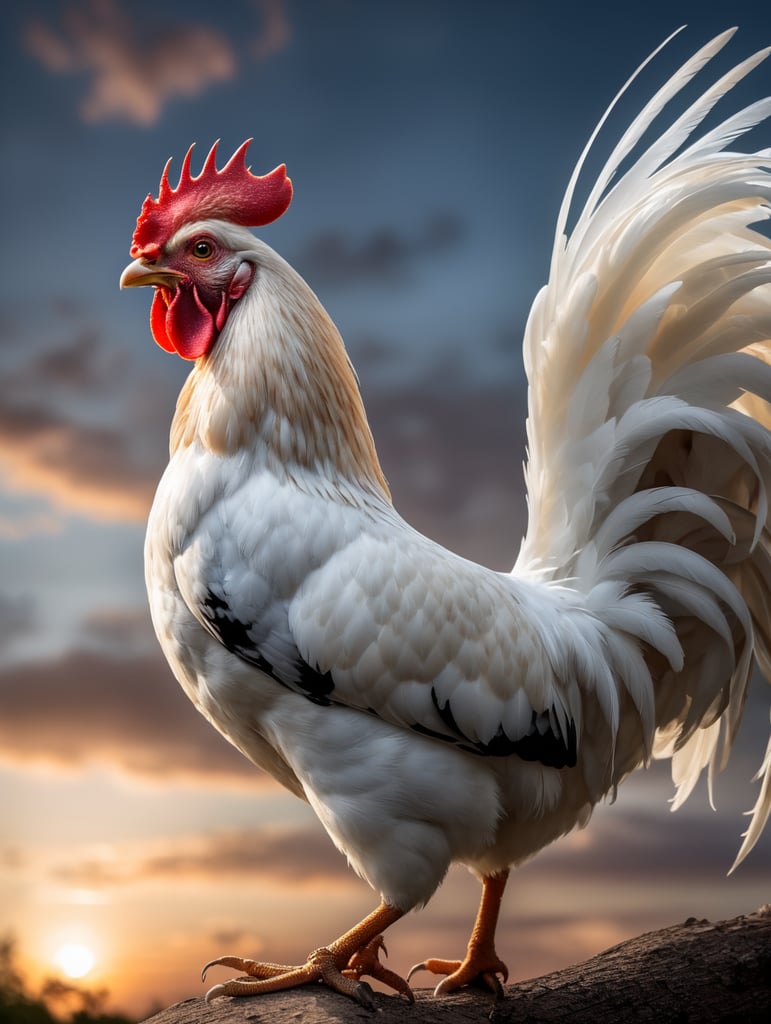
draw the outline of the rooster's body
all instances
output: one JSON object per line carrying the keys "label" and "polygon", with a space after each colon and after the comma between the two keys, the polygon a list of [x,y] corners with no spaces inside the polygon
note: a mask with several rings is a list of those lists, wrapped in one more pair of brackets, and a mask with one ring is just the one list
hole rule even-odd
{"label": "rooster's body", "polygon": [[[679,800],[730,752],[754,661],[771,677],[771,541],[766,493],[771,477],[771,245],[748,226],[769,216],[768,154],[726,153],[725,146],[771,111],[766,100],[680,148],[717,98],[764,56],[759,54],[722,79],[641,155],[610,190],[610,177],[661,106],[727,40],[727,34],[700,51],[645,109],[614,152],[567,241],[563,234],[574,181],[561,212],[549,283],[534,303],[524,342],[530,391],[528,487],[531,523],[514,571],[503,575],[463,559],[416,532],[394,510],[375,452],[353,372],[335,327],[303,279],[246,228],[280,216],[292,193],[281,169],[259,180],[245,171],[242,149],[220,173],[211,154],[199,179],[189,177],[189,155],[176,191],[163,179],[158,201],[147,198],[123,283],[156,285],[152,330],[160,344],[197,362],[181,394],[172,430],[171,458],[151,512],[146,547],[147,582],[155,628],[171,667],[195,706],[245,755],[312,806],[335,843],[382,898],[380,910],[329,948],[329,965],[289,969],[222,957],[259,979],[218,986],[216,992],[260,992],[319,977],[366,1000],[363,989],[340,975],[384,974],[373,952],[380,929],[430,898],[452,861],[467,864],[483,881],[486,896],[465,962],[426,961],[450,987],[505,971],[493,949],[492,932],[507,870],[589,818],[594,805],[653,755],[671,756]],[[771,808],[770,749],[762,789],[740,857],[753,845]],[[238,212],[250,187],[268,212]]]}

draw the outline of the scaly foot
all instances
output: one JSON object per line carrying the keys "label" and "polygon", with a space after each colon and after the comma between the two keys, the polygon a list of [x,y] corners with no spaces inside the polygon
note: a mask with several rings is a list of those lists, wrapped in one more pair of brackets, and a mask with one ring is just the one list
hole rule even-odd
{"label": "scaly foot", "polygon": [[492,948],[484,951],[478,950],[469,952],[463,961],[431,958],[412,967],[407,976],[408,983],[414,973],[421,970],[427,970],[434,974],[447,976],[435,987],[434,994],[441,995],[455,991],[466,985],[482,983],[493,992],[497,1000],[503,999],[504,992],[498,974],[502,976],[504,984],[508,978],[508,969]]}
{"label": "scaly foot", "polygon": [[321,948],[312,952],[304,965],[298,966],[263,963],[243,958],[227,956],[216,959],[207,964],[202,973],[202,979],[211,966],[227,966],[244,972],[249,978],[236,978],[214,986],[206,994],[206,1003],[221,995],[240,996],[250,996],[284,990],[313,982],[321,982],[334,990],[352,998],[367,1009],[376,1009],[374,994],[369,984],[357,978],[351,979],[344,976],[339,968],[334,955],[328,948]]}
{"label": "scaly foot", "polygon": [[429,959],[413,967],[407,977],[408,981],[416,971],[423,970],[447,976],[436,986],[435,995],[452,992],[464,986],[481,982],[493,992],[497,1000],[502,999],[504,994],[498,975],[502,976],[504,984],[508,978],[508,968],[499,958],[495,950],[494,939],[500,906],[508,875],[507,871],[485,876],[482,880],[482,896],[477,916],[464,960]]}
{"label": "scaly foot", "polygon": [[305,964],[298,966],[264,963],[240,957],[224,956],[211,961],[203,970],[203,978],[211,966],[226,966],[242,971],[249,977],[233,979],[213,987],[206,994],[207,1003],[219,995],[239,996],[264,994],[288,989],[313,982],[322,983],[336,991],[353,999],[371,1011],[377,1008],[370,984],[360,979],[365,973],[389,985],[412,1001],[412,992],[406,981],[379,963],[378,950],[385,949],[380,931],[402,916],[402,912],[386,904],[382,905],[357,926],[330,945],[316,950],[310,954]]}
{"label": "scaly foot", "polygon": [[387,951],[382,935],[378,935],[369,943],[351,957],[347,966],[342,972],[344,977],[359,980],[364,974],[372,977],[405,996],[410,1002],[414,1002],[414,996],[408,982],[393,971],[385,967],[379,960],[379,954],[381,950],[387,956]]}

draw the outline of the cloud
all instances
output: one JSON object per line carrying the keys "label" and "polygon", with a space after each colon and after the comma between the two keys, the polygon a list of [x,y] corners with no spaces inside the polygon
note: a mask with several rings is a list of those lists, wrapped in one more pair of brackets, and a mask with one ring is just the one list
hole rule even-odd
{"label": "cloud", "polygon": [[262,23],[262,29],[252,45],[251,52],[254,58],[261,61],[282,51],[287,47],[292,37],[292,33],[286,9],[285,0],[255,0],[255,4]]}
{"label": "cloud", "polygon": [[[11,332],[7,352],[32,353],[3,366],[0,375],[0,465],[15,491],[43,496],[59,510],[74,511],[96,520],[143,522],[166,462],[166,437],[177,384],[162,378],[152,378],[133,367],[127,354],[104,343],[100,330],[87,322],[76,309],[63,321],[70,334],[46,351],[36,353],[27,334]],[[469,390],[461,368],[453,379],[449,366],[442,368],[441,387],[430,381],[406,390],[385,389],[378,384],[386,374],[366,373],[364,379],[378,383],[365,389],[365,403],[386,474],[393,478],[396,504],[409,521],[465,555],[504,569],[513,564],[522,531],[525,508],[519,460],[525,448],[523,401],[508,387]],[[355,348],[358,363],[388,360],[392,347],[372,341]],[[32,523],[15,527],[0,522],[0,535],[13,536],[31,529]],[[51,530],[50,518],[40,509],[36,521],[41,529]]]}
{"label": "cloud", "polygon": [[[13,397],[16,401],[31,388],[38,392],[41,380],[56,394],[64,390],[79,395],[87,395],[101,389],[106,383],[126,369],[125,355],[113,349],[109,350],[102,344],[98,332],[93,326],[76,323],[72,338],[65,343],[31,356],[25,364],[4,372],[1,392],[7,398]],[[52,311],[61,315],[58,300],[52,300]],[[80,315],[73,310],[73,318],[78,319]]]}
{"label": "cloud", "polygon": [[[497,946],[518,978],[534,976],[592,955],[638,933],[685,917],[700,885],[708,890],[721,883],[725,865],[719,865],[721,824],[678,823],[672,835],[661,837],[668,820],[665,811],[658,823],[647,813],[617,816],[610,828],[607,820],[594,822],[588,832],[574,833],[512,875],[508,903],[499,925]],[[88,891],[106,892],[115,900],[115,889],[158,882],[168,894],[170,886],[197,883],[211,892],[235,882],[257,893],[261,884],[290,891],[298,903],[306,892],[329,893],[332,886],[368,900],[368,894],[317,823],[304,826],[277,825],[220,831],[207,835],[165,838],[139,847],[128,842],[92,853],[82,851],[48,868],[52,882]],[[478,884],[463,869],[454,869],[426,912],[412,916],[389,941],[389,965],[401,973],[428,955],[458,955],[466,946],[479,893]],[[211,948],[273,949],[279,937],[254,937],[252,910],[207,929]],[[305,955],[301,933],[288,961]],[[763,882],[765,874],[760,867],[743,881]],[[294,902],[287,904],[287,918],[302,912]],[[689,860],[695,865],[691,874],[684,867]],[[718,839],[718,849],[712,853],[709,846]],[[650,895],[640,903],[641,889]],[[220,898],[218,906],[227,906],[227,898]],[[418,986],[429,980],[417,978]]]}
{"label": "cloud", "polygon": [[17,542],[33,536],[38,536],[42,534],[54,534],[60,532],[62,524],[54,515],[43,513],[22,516],[0,516],[0,541]]}
{"label": "cloud", "polygon": [[18,592],[13,592],[11,581],[7,575],[3,582],[7,589],[0,592],[0,656],[4,659],[13,657],[18,652],[18,642],[32,637],[39,631],[40,625],[37,607],[31,595],[24,590],[25,583],[20,583]]}
{"label": "cloud", "polygon": [[[43,496],[58,509],[79,512],[93,519],[136,522],[145,519],[166,458],[163,450],[145,440],[153,430],[152,413],[145,408],[151,395],[158,398],[153,414],[158,418],[153,440],[166,433],[160,419],[167,417],[174,398],[160,393],[157,381],[140,381],[123,354],[104,345],[96,328],[75,323],[70,338],[41,353],[33,351],[27,358],[3,367],[0,377],[0,466],[12,491]],[[31,530],[32,522],[17,526],[0,524],[0,533],[11,537]],[[51,531],[51,517],[40,511],[35,520],[41,530]],[[141,404],[144,429],[141,435],[130,427]],[[13,352],[27,352],[27,345],[17,344],[8,347]]]}
{"label": "cloud", "polygon": [[[603,879],[606,883],[621,886],[660,885],[664,878],[671,883],[694,886],[702,882],[710,886],[723,882],[739,848],[739,828],[731,828],[732,823],[746,828],[746,821],[729,814],[727,808],[714,813],[687,806],[673,815],[662,801],[660,811],[650,807],[625,810],[617,806],[603,808],[586,831],[573,834],[542,853],[537,860],[521,869],[522,877],[533,884],[558,885],[567,875],[575,885],[596,883]],[[768,866],[762,856],[751,856],[741,865],[742,882],[761,881],[768,876]],[[752,794],[749,785],[747,791],[748,802]]]}
{"label": "cloud", "polygon": [[85,619],[79,632],[79,643],[91,650],[100,651],[114,657],[123,657],[135,655],[139,653],[158,655],[158,644],[152,629],[148,612],[145,608],[132,610],[105,608],[101,608],[94,611]]}
{"label": "cloud", "polygon": [[91,0],[78,6],[71,6],[64,16],[62,29],[57,30],[39,19],[28,24],[25,33],[25,45],[47,70],[56,74],[82,74],[90,77],[88,91],[81,107],[82,119],[93,122],[117,118],[148,126],[157,120],[165,104],[175,97],[195,97],[213,83],[233,78],[236,72],[236,59],[230,44],[220,33],[205,25],[164,25],[158,20],[142,33],[115,0]]}
{"label": "cloud", "polygon": [[394,503],[407,521],[447,547],[484,564],[507,571],[513,565],[525,525],[524,485],[519,461],[525,449],[523,416],[512,390],[466,390],[462,385],[454,387],[443,377],[440,391],[432,388],[387,393],[376,391],[365,395],[365,402],[384,472],[392,482]]}
{"label": "cloud", "polygon": [[29,634],[35,626],[36,622],[34,603],[28,595],[11,595],[7,593],[0,592],[0,653],[17,638]]}
{"label": "cloud", "polygon": [[[68,9],[57,28],[40,19],[28,23],[23,38],[28,51],[52,74],[86,76],[89,84],[81,108],[81,117],[89,123],[115,119],[146,125],[155,123],[170,100],[199,96],[214,84],[234,79],[239,67],[238,45],[208,24],[164,23],[158,14],[144,24],[115,0],[86,0]],[[260,27],[249,48],[249,57],[260,62],[286,49],[292,35],[284,0],[253,0]],[[243,19],[248,27],[246,4]]]}
{"label": "cloud", "polygon": [[112,848],[109,854],[58,865],[51,870],[56,881],[77,887],[99,888],[151,881],[169,882],[190,880],[267,879],[274,883],[294,886],[354,882],[356,877],[319,824],[304,827],[268,826],[257,829],[234,829],[203,836],[164,839],[163,843],[139,853],[132,849]]}
{"label": "cloud", "polygon": [[90,517],[126,521],[140,521],[147,515],[154,487],[153,474],[133,459],[129,442],[122,431],[105,427],[83,426],[41,409],[20,409],[6,406],[0,410],[0,460],[12,489],[46,495],[58,507],[83,513]]}
{"label": "cloud", "polygon": [[161,652],[113,657],[98,650],[76,650],[56,659],[10,665],[0,670],[0,760],[14,766],[43,766],[60,770],[82,770],[96,764],[150,780],[167,782],[171,777],[204,785],[258,785],[267,778],[234,749],[195,711],[164,663]]}
{"label": "cloud", "polygon": [[454,248],[463,240],[465,229],[463,222],[452,212],[438,213],[425,222],[421,230],[411,236],[405,236],[389,228],[382,228],[363,240],[355,241],[337,231],[325,232],[312,239],[298,257],[297,263],[303,274],[320,286],[343,285],[365,282],[399,284],[405,280],[415,261],[423,257],[439,255]]}

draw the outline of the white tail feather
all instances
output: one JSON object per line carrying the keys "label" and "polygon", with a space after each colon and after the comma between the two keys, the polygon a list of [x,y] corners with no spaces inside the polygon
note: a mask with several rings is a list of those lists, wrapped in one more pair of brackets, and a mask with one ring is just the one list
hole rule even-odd
{"label": "white tail feather", "polygon": [[[769,55],[769,49],[753,54],[714,82],[647,147],[635,153],[652,122],[730,40],[732,29],[705,45],[652,97],[615,145],[569,235],[567,229],[580,171],[617,101],[661,47],[631,77],[605,113],[572,174],[558,217],[549,282],[536,298],[526,327],[524,354],[529,390],[527,485],[530,521],[513,573],[559,595],[578,594],[588,615],[554,616],[550,628],[563,637],[584,693],[594,691],[611,731],[624,729],[625,694],[639,717],[639,757],[670,756],[679,807],[707,766],[711,783],[728,756],[741,718],[754,659],[767,675],[771,664],[771,537],[767,498],[771,480],[771,240],[755,226],[771,217],[770,150],[744,154],[727,149],[771,114],[771,98],[758,100],[699,136],[696,131],[718,102]],[[771,742],[759,774],[763,784],[736,863],[750,851],[771,811]],[[610,667],[611,681],[593,664],[598,644],[579,632],[598,632]],[[629,770],[634,758],[618,747],[618,772]],[[604,770],[595,756],[586,770],[598,779]]]}

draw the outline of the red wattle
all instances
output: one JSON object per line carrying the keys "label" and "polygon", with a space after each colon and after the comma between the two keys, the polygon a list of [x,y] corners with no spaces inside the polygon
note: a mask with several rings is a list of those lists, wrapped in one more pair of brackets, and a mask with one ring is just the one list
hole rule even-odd
{"label": "red wattle", "polygon": [[212,315],[201,300],[196,287],[182,283],[177,288],[168,309],[166,317],[166,330],[178,354],[184,359],[195,360],[209,351],[219,333],[215,325]]}
{"label": "red wattle", "polygon": [[224,326],[229,310],[228,296],[223,291],[219,308],[216,314],[215,322],[218,333]]}
{"label": "red wattle", "polygon": [[161,348],[168,352],[174,352],[175,348],[168,336],[166,325],[167,304],[162,295],[159,289],[156,288],[151,307],[150,318],[151,331],[154,339]]}
{"label": "red wattle", "polygon": [[157,289],[151,306],[150,323],[153,338],[160,347],[169,352],[175,352],[185,360],[194,360],[207,353],[215,341],[224,322],[226,311],[220,310],[216,320],[202,301],[195,286],[183,281],[173,293],[168,304],[161,290]]}

